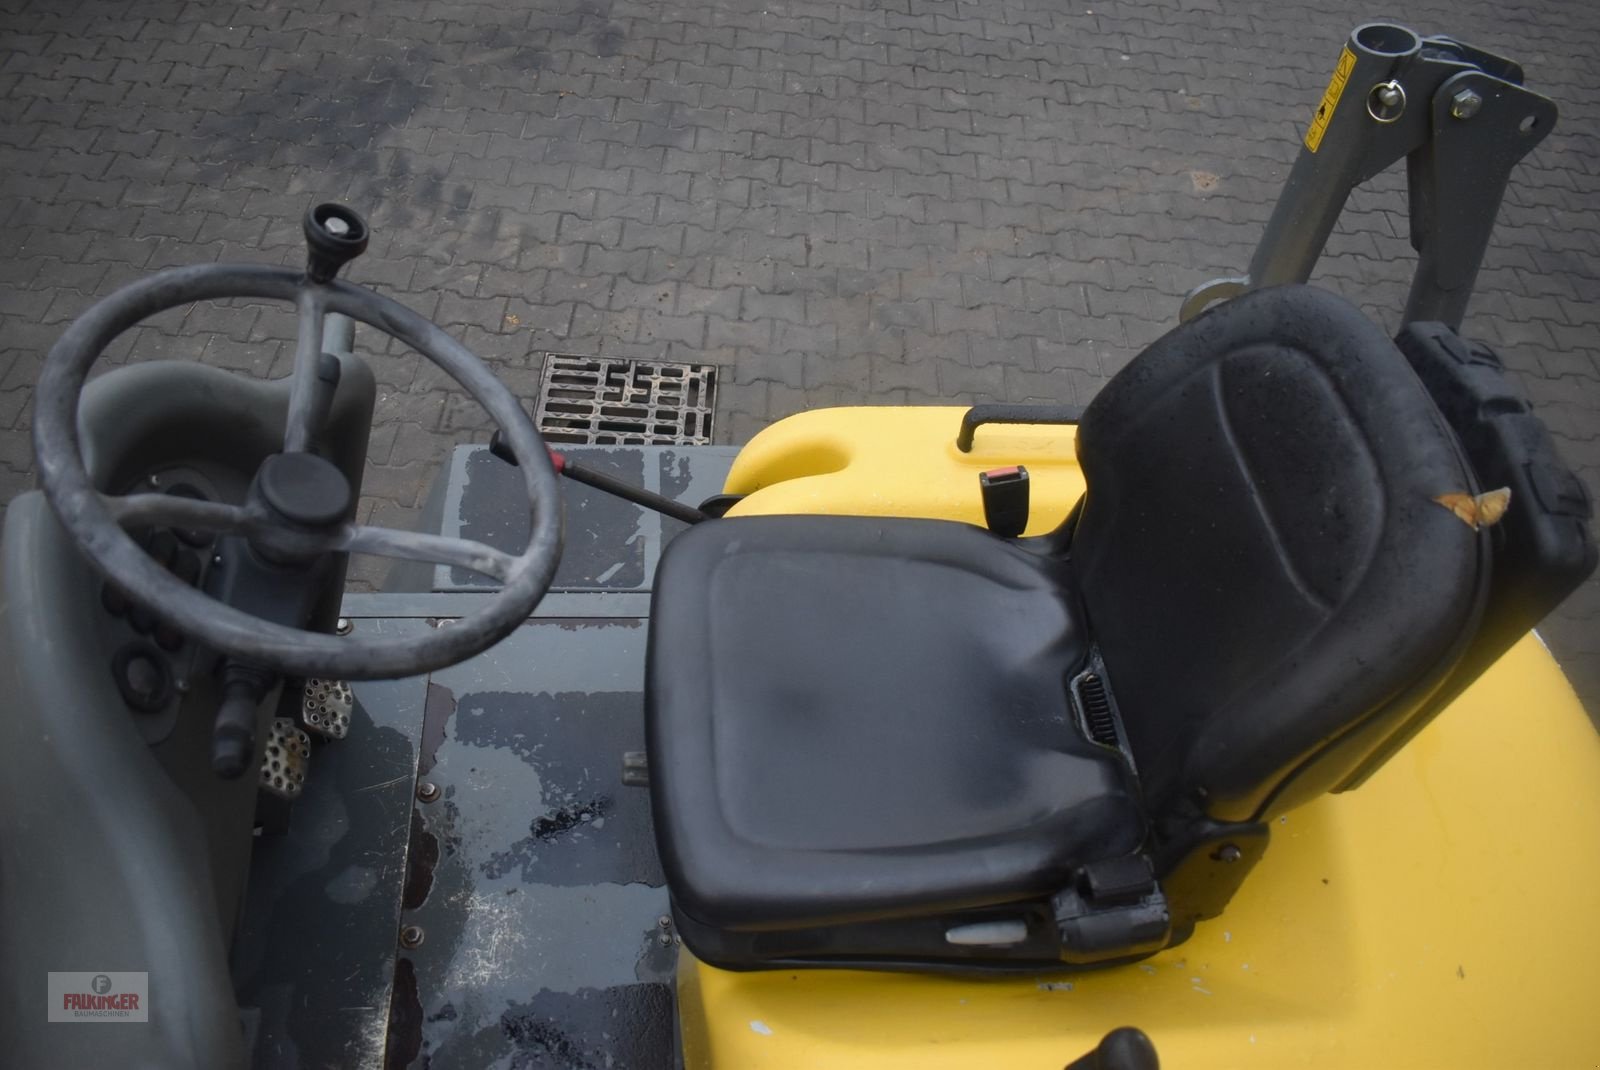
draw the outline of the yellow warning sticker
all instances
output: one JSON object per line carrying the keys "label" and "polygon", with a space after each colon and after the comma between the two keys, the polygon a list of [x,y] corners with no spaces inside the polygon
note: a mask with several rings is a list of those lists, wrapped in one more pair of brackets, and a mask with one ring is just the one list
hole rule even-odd
{"label": "yellow warning sticker", "polygon": [[1313,153],[1317,151],[1327,127],[1333,115],[1356,61],[1356,57],[1347,46],[1342,51],[1335,69],[1304,139],[1307,149]]}

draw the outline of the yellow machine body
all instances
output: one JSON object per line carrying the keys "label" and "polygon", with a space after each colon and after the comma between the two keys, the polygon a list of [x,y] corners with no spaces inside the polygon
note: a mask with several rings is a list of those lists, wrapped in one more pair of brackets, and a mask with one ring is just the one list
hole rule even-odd
{"label": "yellow machine body", "polygon": [[[1189,941],[1141,963],[1095,971],[991,979],[839,970],[726,972],[682,955],[678,991],[686,1065],[730,1070],[825,1068],[1058,1070],[1119,1025],[1143,1028],[1170,1070],[1239,1068],[1600,1067],[1600,1015],[1595,1008],[1600,947],[1600,739],[1547,650],[1530,634],[1357,792],[1327,796],[1274,820],[1268,852],[1222,917],[1200,925]],[[1071,427],[983,427],[970,454],[954,446],[961,408],[851,408],[814,411],[788,419],[759,434],[739,456],[726,492],[747,495],[729,515],[809,513],[935,517],[983,523],[977,473],[1018,462],[1029,468],[1034,500],[1028,534],[1042,534],[1060,523],[1083,490]]]}

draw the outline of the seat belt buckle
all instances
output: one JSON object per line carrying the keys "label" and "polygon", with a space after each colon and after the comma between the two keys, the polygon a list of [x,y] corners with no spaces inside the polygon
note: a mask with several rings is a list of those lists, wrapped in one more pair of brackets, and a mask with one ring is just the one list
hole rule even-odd
{"label": "seat belt buckle", "polygon": [[1017,538],[1026,528],[1029,516],[1029,473],[1023,465],[988,470],[979,474],[979,479],[986,525],[991,532],[1006,538]]}

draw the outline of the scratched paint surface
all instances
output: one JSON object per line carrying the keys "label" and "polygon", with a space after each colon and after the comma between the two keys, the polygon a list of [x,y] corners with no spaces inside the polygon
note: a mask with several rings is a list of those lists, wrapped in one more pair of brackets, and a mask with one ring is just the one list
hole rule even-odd
{"label": "scratched paint surface", "polygon": [[643,748],[642,672],[645,631],[642,620],[534,621],[471,665],[435,674],[431,684],[454,703],[432,748],[428,778],[442,789],[438,802],[420,806],[412,859],[435,859],[426,875],[414,868],[407,886],[427,890],[420,902],[408,897],[402,923],[419,925],[427,935],[422,945],[403,954],[409,977],[399,985],[390,1038],[390,1066],[634,1068],[672,1067],[673,1015],[670,980],[677,947],[658,919],[667,912],[667,900],[650,830],[647,792],[620,785],[621,754]]}
{"label": "scratched paint surface", "polygon": [[[645,564],[650,540],[642,509],[566,478],[561,483],[565,508],[564,549],[554,586],[563,589],[640,589],[646,586]],[[483,449],[466,453],[464,464],[465,488],[461,497],[458,517],[445,519],[446,532],[512,552],[519,552],[526,546],[530,525],[526,494],[517,470]],[[571,450],[572,459],[634,485],[644,485],[644,456],[637,450]],[[458,568],[450,576],[454,584],[467,588],[492,585],[493,580]]]}
{"label": "scratched paint surface", "polygon": [[[570,479],[561,480],[565,514],[563,555],[552,589],[568,591],[649,590],[661,545],[686,526]],[[460,493],[446,497],[442,533],[476,540],[509,552],[521,552],[528,539],[529,515],[519,473],[482,447],[461,447],[452,460],[451,474]],[[719,492],[735,450],[704,447],[688,450],[665,447],[563,447],[563,452],[570,460],[642,488],[694,505]],[[437,589],[480,590],[494,585],[492,579],[456,568]]]}

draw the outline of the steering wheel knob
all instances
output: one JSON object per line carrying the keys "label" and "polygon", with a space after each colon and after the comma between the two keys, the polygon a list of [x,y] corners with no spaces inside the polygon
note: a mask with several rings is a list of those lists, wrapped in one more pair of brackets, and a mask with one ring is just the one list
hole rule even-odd
{"label": "steering wheel knob", "polygon": [[264,460],[255,476],[255,488],[261,498],[274,512],[295,525],[311,528],[327,528],[344,520],[351,508],[352,494],[349,483],[342,471],[330,461],[317,455],[303,452],[273,454]]}
{"label": "steering wheel knob", "polygon": [[362,253],[367,248],[370,232],[365,220],[352,209],[335,203],[323,203],[310,208],[304,219],[303,228],[308,247],[306,272],[311,281],[325,283],[334,278],[342,266]]}

